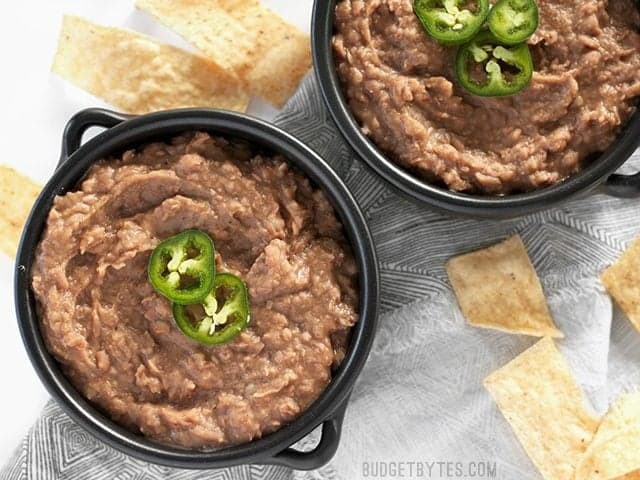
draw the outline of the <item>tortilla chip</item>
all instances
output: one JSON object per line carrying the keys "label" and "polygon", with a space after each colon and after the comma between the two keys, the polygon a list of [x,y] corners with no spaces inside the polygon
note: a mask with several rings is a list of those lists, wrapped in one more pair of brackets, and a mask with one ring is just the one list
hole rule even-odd
{"label": "tortilla chip", "polygon": [[135,6],[155,17],[162,23],[176,31],[219,65],[245,82],[250,93],[260,97],[279,107],[292,95],[311,66],[310,37],[286,22],[278,15],[262,6],[258,0],[137,0]]}
{"label": "tortilla chip", "polygon": [[625,252],[619,260],[605,271],[601,278],[604,285],[610,294],[615,300],[637,330],[640,331],[640,238],[638,238]]}
{"label": "tortilla chip", "polygon": [[640,465],[640,427],[624,430],[615,435],[611,436],[605,441],[594,440],[587,453],[579,464],[576,473],[576,480],[612,480],[620,478],[625,478],[629,475],[633,475],[635,471]]}
{"label": "tortilla chip", "polygon": [[576,470],[576,480],[612,480],[622,478],[634,478],[640,468],[640,393],[634,393],[623,396],[615,403],[603,419],[592,442],[583,456]]}
{"label": "tortilla chip", "polygon": [[587,404],[584,395],[573,376],[567,364],[551,339],[546,337],[500,369],[494,372],[485,379],[484,384],[496,402],[500,410],[511,426],[528,455],[546,480],[569,480],[574,478],[575,467],[591,441],[599,423],[598,417]]}
{"label": "tortilla chip", "polygon": [[555,326],[551,317],[538,276],[529,258],[521,238],[517,235],[492,247],[453,258],[447,263],[447,272],[462,311],[469,324],[479,327],[495,329],[510,333],[560,338],[564,336]]}
{"label": "tortilla chip", "polygon": [[248,106],[249,98],[237,80],[207,59],[168,45],[162,44],[151,38],[128,30],[99,26],[75,16],[65,16],[53,68],[53,72],[124,111],[137,114],[183,107],[211,107],[245,112]]}
{"label": "tortilla chip", "polygon": [[9,167],[0,165],[0,250],[14,259],[25,222],[37,197],[41,190],[40,186],[28,178]]}
{"label": "tortilla chip", "polygon": [[622,396],[613,404],[608,412],[603,419],[598,430],[598,434],[596,438],[603,438],[608,434],[631,428],[640,428],[640,392],[626,394]]}

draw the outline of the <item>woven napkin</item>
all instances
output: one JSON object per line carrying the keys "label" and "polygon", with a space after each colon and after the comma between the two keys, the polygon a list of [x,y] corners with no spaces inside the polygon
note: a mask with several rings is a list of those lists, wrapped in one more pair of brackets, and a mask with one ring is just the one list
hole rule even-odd
{"label": "woven napkin", "polygon": [[[402,199],[357,159],[331,122],[314,78],[310,75],[275,123],[308,144],[327,160],[350,187],[367,217],[378,251],[381,269],[382,307],[380,325],[371,355],[354,389],[345,420],[340,448],[332,462],[315,472],[296,472],[281,467],[245,466],[222,470],[198,472],[165,468],[135,460],[102,444],[78,427],[51,401],[1,473],[1,479],[84,479],[135,480],[258,479],[355,479],[387,474],[386,478],[467,478],[455,470],[458,461],[465,472],[470,463],[484,463],[495,469],[492,478],[508,480],[537,480],[541,478],[483,387],[482,379],[534,343],[534,338],[471,327],[465,323],[449,285],[443,265],[453,255],[493,244],[515,233],[521,234],[540,276],[555,322],[567,337],[558,344],[585,391],[598,411],[604,411],[611,399],[640,383],[640,335],[613,304],[597,278],[640,231],[640,199],[622,200],[596,194],[566,203],[558,208],[512,220],[498,221],[464,219],[444,215]],[[417,474],[408,469],[418,463],[444,466]],[[640,168],[638,152],[624,169]],[[303,448],[314,443],[317,433],[301,442]]]}

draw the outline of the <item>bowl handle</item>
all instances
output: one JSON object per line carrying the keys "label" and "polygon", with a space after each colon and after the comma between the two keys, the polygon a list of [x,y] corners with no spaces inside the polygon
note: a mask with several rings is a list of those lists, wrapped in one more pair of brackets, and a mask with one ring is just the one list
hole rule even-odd
{"label": "bowl handle", "polygon": [[283,466],[297,470],[313,470],[319,468],[327,463],[335,454],[338,448],[341,434],[342,425],[348,402],[348,396],[341,406],[333,413],[331,417],[322,423],[321,439],[317,446],[312,450],[308,452],[303,452],[288,448],[272,457],[264,463]]}
{"label": "bowl handle", "polygon": [[640,197],[640,172],[632,175],[612,174],[605,182],[603,186],[604,192],[605,193],[611,196],[622,198],[629,198]]}
{"label": "bowl handle", "polygon": [[58,169],[81,145],[83,134],[91,127],[95,126],[107,128],[113,127],[134,116],[119,113],[105,109],[93,108],[78,111],[68,122],[64,130],[62,144],[60,161],[57,166]]}

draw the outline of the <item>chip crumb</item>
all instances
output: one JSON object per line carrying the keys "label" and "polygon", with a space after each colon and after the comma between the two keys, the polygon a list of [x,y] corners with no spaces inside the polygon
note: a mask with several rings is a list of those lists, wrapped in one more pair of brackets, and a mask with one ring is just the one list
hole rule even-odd
{"label": "chip crumb", "polygon": [[33,205],[41,190],[41,186],[12,168],[0,164],[0,249],[11,258],[15,257],[24,225]]}
{"label": "chip crumb", "polygon": [[609,293],[620,307],[630,321],[639,332],[640,330],[640,238],[637,238],[623,254],[618,261],[604,271],[601,277],[602,282]]}
{"label": "chip crumb", "polygon": [[520,236],[516,235],[494,246],[452,258],[447,264],[446,268],[452,286],[463,314],[469,324],[477,327],[490,328],[510,333],[544,337],[563,338],[562,332],[556,328],[548,308],[540,281],[529,258],[524,244]]}

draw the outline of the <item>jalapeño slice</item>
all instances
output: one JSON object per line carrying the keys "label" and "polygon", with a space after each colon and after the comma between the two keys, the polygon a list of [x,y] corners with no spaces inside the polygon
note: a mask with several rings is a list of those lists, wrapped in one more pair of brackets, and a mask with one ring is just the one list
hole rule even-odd
{"label": "jalape\u00f1o slice", "polygon": [[215,274],[215,251],[213,242],[207,234],[198,230],[188,230],[174,236],[160,243],[151,254],[148,267],[148,279],[156,291],[176,304],[191,304],[201,302],[211,291],[213,287]]}
{"label": "jalape\u00f1o slice", "polygon": [[489,97],[513,95],[519,92],[528,86],[531,80],[533,72],[533,62],[528,46],[523,43],[513,46],[503,44],[490,31],[483,31],[465,45],[459,47],[456,58],[456,76],[461,86],[475,95]]}
{"label": "jalape\u00f1o slice", "polygon": [[488,18],[488,24],[491,31],[499,41],[508,45],[514,45],[525,41],[534,33],[538,26],[539,20],[539,15],[538,8],[534,0],[499,0],[492,8]]}
{"label": "jalape\u00f1o slice", "polygon": [[414,0],[414,11],[418,18],[429,35],[440,42],[455,45],[467,42],[480,30],[489,14],[489,0]]}
{"label": "jalape\u00f1o slice", "polygon": [[213,289],[207,297],[200,303],[196,305],[173,305],[173,314],[177,325],[186,336],[204,345],[220,345],[231,341],[246,328],[250,320],[250,311],[247,287],[241,279],[229,273],[218,273],[215,278]]}

